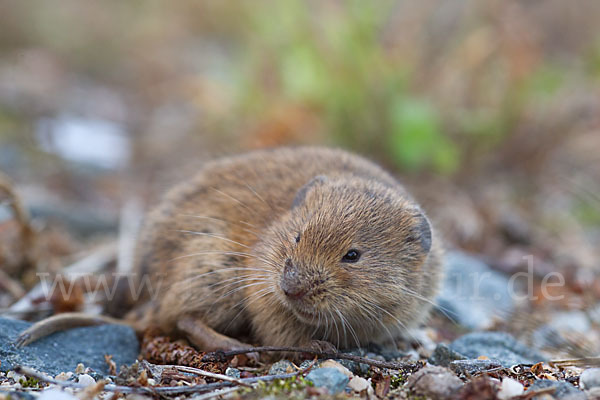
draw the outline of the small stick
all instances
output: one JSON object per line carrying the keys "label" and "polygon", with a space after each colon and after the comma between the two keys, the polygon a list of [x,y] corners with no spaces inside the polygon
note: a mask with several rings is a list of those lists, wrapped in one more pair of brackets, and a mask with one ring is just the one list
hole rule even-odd
{"label": "small stick", "polygon": [[574,359],[558,360],[548,361],[549,366],[572,366],[587,367],[591,367],[600,365],[600,357],[586,357],[584,358]]}
{"label": "small stick", "polygon": [[307,348],[288,347],[262,346],[258,347],[228,351],[224,352],[220,351],[208,353],[203,357],[203,361],[209,361],[216,358],[222,357],[226,358],[231,356],[253,352],[261,353],[264,352],[289,352],[306,353],[314,355],[320,358],[344,359],[361,363],[381,368],[385,368],[399,370],[406,368],[412,367],[413,365],[409,363],[395,362],[381,361],[345,353],[329,352],[324,352]]}
{"label": "small stick", "polygon": [[236,387],[232,388],[230,388],[218,389],[212,392],[207,393],[196,396],[193,397],[194,400],[203,400],[210,399],[214,397],[223,395],[231,393],[236,391],[239,389]]}
{"label": "small stick", "polygon": [[252,387],[252,385],[245,382],[239,379],[225,375],[210,372],[206,371],[196,368],[184,366],[173,365],[164,367],[171,367],[179,371],[191,373],[212,378],[230,382],[235,383],[242,386],[248,387]]}

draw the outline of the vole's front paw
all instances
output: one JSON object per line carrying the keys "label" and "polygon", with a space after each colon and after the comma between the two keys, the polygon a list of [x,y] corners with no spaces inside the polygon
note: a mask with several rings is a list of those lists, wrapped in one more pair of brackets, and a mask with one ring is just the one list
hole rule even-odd
{"label": "vole's front paw", "polygon": [[[205,351],[223,351],[240,350],[252,348],[253,346],[246,344],[235,339],[219,333],[206,325],[201,319],[193,317],[183,317],[177,321],[177,326],[179,330],[185,334],[188,339],[198,350]],[[249,358],[258,362],[260,357],[258,353],[253,352],[251,353],[243,353]]]}

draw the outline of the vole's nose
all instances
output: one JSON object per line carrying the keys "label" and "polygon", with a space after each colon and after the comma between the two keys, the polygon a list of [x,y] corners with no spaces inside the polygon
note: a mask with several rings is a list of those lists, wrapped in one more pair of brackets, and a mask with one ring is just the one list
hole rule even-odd
{"label": "vole's nose", "polygon": [[307,293],[306,285],[302,281],[298,268],[294,265],[290,259],[287,259],[284,268],[281,278],[280,282],[280,286],[285,295],[290,298],[295,300],[299,300],[303,298]]}

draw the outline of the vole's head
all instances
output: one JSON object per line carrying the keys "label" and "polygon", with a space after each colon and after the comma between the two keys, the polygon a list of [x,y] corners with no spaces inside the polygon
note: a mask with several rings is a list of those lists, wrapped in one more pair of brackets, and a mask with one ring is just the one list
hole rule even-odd
{"label": "vole's head", "polygon": [[395,325],[398,321],[406,321],[406,313],[414,312],[419,299],[423,272],[421,268],[432,246],[432,232],[427,218],[414,202],[402,194],[401,189],[354,177],[330,178],[317,176],[298,191],[288,213],[280,220],[272,225],[261,246],[261,255],[275,271],[273,285],[277,299],[303,323],[317,326],[335,321],[352,325],[375,324]]}

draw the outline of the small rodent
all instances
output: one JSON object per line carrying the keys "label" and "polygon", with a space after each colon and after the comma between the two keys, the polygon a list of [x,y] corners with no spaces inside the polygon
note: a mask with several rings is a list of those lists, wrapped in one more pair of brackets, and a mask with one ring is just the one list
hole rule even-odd
{"label": "small rodent", "polygon": [[200,350],[230,349],[248,347],[238,338],[246,338],[262,345],[285,346],[303,346],[315,341],[326,341],[339,348],[358,347],[371,343],[383,343],[397,338],[426,317],[439,283],[442,265],[441,245],[424,212],[400,184],[387,172],[365,159],[341,150],[311,147],[300,147],[257,151],[210,162],[191,180],[174,187],[147,219],[138,247],[138,267],[141,274],[149,274],[151,284],[156,290],[142,325],[153,325],[168,333],[181,332]]}
{"label": "small rodent", "polygon": [[[339,348],[359,346],[396,337],[425,318],[438,286],[441,266],[441,247],[423,211],[394,178],[373,163],[344,151],[324,148],[302,147],[258,151],[208,163],[195,178],[174,188],[150,216],[141,240],[139,261],[142,272],[151,274],[153,283],[162,280],[152,316],[153,323],[167,332],[175,327],[186,332],[198,347],[239,347],[240,343],[227,338],[250,337],[261,344],[279,346],[305,345],[314,340],[327,341]],[[215,345],[202,338],[211,329],[219,333]]]}

